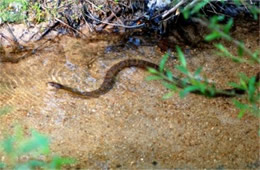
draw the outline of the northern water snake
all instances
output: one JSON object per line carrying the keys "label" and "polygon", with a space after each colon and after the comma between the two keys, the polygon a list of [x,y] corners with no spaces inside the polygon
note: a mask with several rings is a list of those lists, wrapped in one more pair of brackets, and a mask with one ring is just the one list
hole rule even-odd
{"label": "northern water snake", "polygon": [[115,82],[116,75],[122,70],[125,68],[130,67],[136,67],[140,68],[145,69],[148,67],[154,68],[157,69],[159,68],[157,64],[143,60],[137,59],[129,59],[120,62],[114,65],[107,71],[103,82],[99,88],[95,90],[87,92],[82,92],[75,88],[74,88],[54,82],[48,82],[48,84],[58,89],[62,89],[73,93],[79,95],[89,98],[95,98],[108,92],[108,91],[112,89]]}
{"label": "northern water snake", "polygon": [[[157,70],[160,69],[158,65],[151,62],[139,59],[128,59],[120,62],[114,65],[107,71],[103,82],[99,88],[95,90],[91,91],[87,91],[83,92],[78,90],[79,89],[74,88],[55,82],[48,82],[48,84],[58,89],[62,89],[73,93],[87,98],[96,98],[106,93],[113,88],[114,83],[115,85],[115,80],[116,76],[119,72],[125,68],[132,67],[136,67],[144,69],[149,68],[147,67],[153,68]],[[211,97],[233,97],[237,95],[245,94],[245,90],[237,88],[232,88],[230,89],[225,89],[216,91]],[[176,83],[176,84],[179,88],[183,88],[184,87],[183,82],[182,80],[176,77],[173,77],[173,79]],[[260,76],[260,72],[258,72],[256,76],[256,81],[259,82]],[[199,90],[195,90],[191,92],[197,94],[202,94]],[[205,90],[207,91],[203,94],[206,94],[210,95],[210,91]],[[191,84],[186,84],[186,86]]]}

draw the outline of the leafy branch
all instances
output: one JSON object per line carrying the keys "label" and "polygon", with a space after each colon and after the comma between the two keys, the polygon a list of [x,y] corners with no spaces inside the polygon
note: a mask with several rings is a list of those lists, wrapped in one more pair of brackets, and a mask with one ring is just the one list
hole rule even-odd
{"label": "leafy branch", "polygon": [[165,87],[171,91],[163,96],[164,100],[170,98],[174,93],[178,92],[181,98],[186,97],[189,93],[193,93],[203,95],[207,97],[233,97],[238,95],[243,94],[247,95],[248,104],[244,104],[236,100],[233,100],[234,103],[240,110],[238,117],[241,118],[247,110],[257,116],[260,116],[260,110],[257,104],[260,99],[260,94],[258,90],[257,90],[260,86],[259,80],[257,80],[256,76],[250,77],[245,76],[243,73],[240,77],[240,82],[238,83],[231,82],[230,85],[234,89],[217,89],[214,83],[209,83],[208,78],[201,78],[200,74],[202,71],[202,67],[197,68],[195,72],[193,73],[189,71],[185,57],[181,50],[178,46],[176,47],[178,55],[178,58],[181,64],[174,67],[182,74],[182,77],[177,77],[173,75],[171,71],[165,67],[167,61],[170,55],[167,53],[163,56],[159,66],[159,70],[154,69],[152,68],[148,68],[149,72],[153,75],[148,76],[146,80],[160,80]]}
{"label": "leafy branch", "polygon": [[[244,74],[240,74],[240,82],[236,83],[232,82],[228,84],[233,88],[231,89],[217,89],[214,83],[209,83],[207,77],[201,78],[200,73],[202,72],[202,68],[200,67],[193,73],[188,70],[187,64],[184,55],[179,47],[177,47],[177,51],[180,64],[174,67],[181,73],[182,77],[178,78],[173,75],[165,66],[165,64],[169,56],[168,54],[164,55],[160,63],[160,70],[149,69],[149,72],[153,74],[146,79],[151,80],[161,80],[164,86],[171,91],[162,97],[165,98],[170,98],[174,92],[179,92],[180,97],[184,97],[190,93],[194,93],[204,95],[208,97],[233,97],[240,94],[245,94],[247,101],[243,103],[237,100],[233,100],[234,105],[240,110],[238,117],[240,118],[248,111],[259,117],[260,115],[260,110],[259,106],[260,94],[258,90],[260,86],[260,71],[257,76],[248,77]],[[200,1],[196,0],[188,1],[177,1],[180,2],[171,9],[176,11],[176,7],[185,4],[183,8],[180,8],[183,15],[186,19],[190,18],[194,21],[206,27],[211,30],[211,33],[205,37],[205,41],[212,41],[218,39],[223,39],[232,43],[237,47],[238,56],[234,56],[225,46],[220,43],[214,45],[221,52],[217,53],[231,59],[235,62],[253,64],[259,64],[260,62],[259,51],[252,52],[250,49],[246,48],[243,42],[235,39],[230,34],[230,30],[233,25],[233,19],[225,20],[224,15],[214,16],[208,20],[200,13],[207,4],[211,4],[215,0],[204,0]],[[249,10],[255,19],[257,19],[260,13],[260,9],[255,5],[246,1],[235,0],[231,1],[222,1],[222,3],[228,2],[232,2],[238,7],[242,5]],[[245,54],[249,59],[244,57]],[[226,24],[220,24],[220,22],[224,23]]]}
{"label": "leafy branch", "polygon": [[212,29],[212,33],[206,36],[205,39],[207,41],[213,41],[213,40],[222,38],[233,43],[236,47],[237,45],[239,57],[236,57],[231,54],[222,44],[216,44],[215,47],[219,49],[222,53],[225,56],[230,58],[234,61],[239,62],[249,62],[245,59],[241,58],[244,54],[244,52],[250,56],[251,58],[251,62],[260,63],[260,61],[259,52],[257,51],[253,53],[252,51],[245,47],[244,43],[233,38],[229,35],[229,32],[233,24],[233,19],[230,19],[227,23],[226,25],[222,25],[217,22],[220,21],[224,20],[224,16],[215,16],[210,19],[210,22],[207,22],[199,18],[192,18],[192,20],[201,24],[202,25],[208,27],[211,31]]}
{"label": "leafy branch", "polygon": [[[5,158],[0,161],[0,168],[7,169],[33,169],[37,168],[44,169],[61,169],[62,166],[75,163],[74,159],[64,157],[56,156],[50,156],[50,152],[49,139],[45,136],[33,130],[30,137],[26,138],[23,132],[22,128],[17,126],[15,129],[15,133],[11,136],[7,136],[3,141],[0,141],[0,151],[4,154],[2,158]],[[45,161],[43,160],[50,157],[50,161]],[[28,160],[21,159],[23,158],[28,158]]]}

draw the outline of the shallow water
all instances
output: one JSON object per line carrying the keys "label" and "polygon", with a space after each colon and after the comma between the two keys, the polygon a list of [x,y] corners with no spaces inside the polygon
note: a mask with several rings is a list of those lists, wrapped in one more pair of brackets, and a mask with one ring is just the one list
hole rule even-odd
{"label": "shallow water", "polygon": [[[222,98],[215,98],[211,99],[192,94],[181,100],[177,93],[170,100],[163,100],[162,96],[168,91],[157,81],[150,82],[143,80],[149,75],[147,71],[135,68],[128,68],[119,73],[114,88],[106,94],[94,99],[84,99],[61,90],[56,90],[48,86],[47,82],[54,81],[75,87],[83,91],[89,91],[99,87],[107,70],[115,63],[128,58],[139,58],[158,63],[163,53],[155,46],[125,47],[118,50],[110,50],[121,37],[97,35],[88,39],[78,39],[66,36],[59,38],[54,42],[46,43],[40,51],[16,64],[6,63],[0,63],[0,80],[1,86],[0,101],[0,107],[7,106],[13,108],[11,112],[0,116],[0,128],[1,136],[12,129],[16,123],[22,124],[27,129],[33,128],[51,137],[53,152],[65,156],[76,157],[79,161],[79,168],[156,168],[250,168],[259,167],[258,119],[250,115],[246,115],[241,120],[237,118],[238,110],[232,105],[232,99]],[[216,82],[222,89],[228,81],[238,81],[237,72],[244,72],[251,77],[259,71],[259,65],[238,64],[217,56],[214,52],[213,48],[197,49],[182,47],[187,56],[187,61],[191,70],[195,70],[198,66],[203,66],[204,74],[212,81]],[[242,36],[247,46],[253,50],[258,49],[256,31]],[[173,57],[168,61],[168,67],[172,68],[178,61]],[[232,46],[230,50],[237,51]],[[239,100],[246,100],[241,96]],[[176,56],[174,51],[171,56]],[[241,36],[241,32],[237,33]]]}

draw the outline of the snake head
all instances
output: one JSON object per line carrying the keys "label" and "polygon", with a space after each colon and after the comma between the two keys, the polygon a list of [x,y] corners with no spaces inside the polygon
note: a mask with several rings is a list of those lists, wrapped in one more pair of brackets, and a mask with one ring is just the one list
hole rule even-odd
{"label": "snake head", "polygon": [[55,82],[50,82],[46,83],[50,86],[51,86],[57,89],[62,89],[63,85],[60,84]]}

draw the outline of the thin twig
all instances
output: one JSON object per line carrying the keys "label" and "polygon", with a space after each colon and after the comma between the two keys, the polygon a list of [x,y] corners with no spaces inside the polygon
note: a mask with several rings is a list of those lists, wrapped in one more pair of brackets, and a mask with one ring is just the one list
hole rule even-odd
{"label": "thin twig", "polygon": [[36,40],[38,41],[42,39],[43,38],[57,26],[59,26],[57,25],[61,22],[58,21],[54,23],[54,24],[44,31],[44,33]]}
{"label": "thin twig", "polygon": [[13,37],[13,41],[18,48],[19,50],[23,49],[23,48],[22,44],[21,46],[18,40],[11,29],[9,25],[10,24],[7,24],[8,30],[8,31],[11,35]]}
{"label": "thin twig", "polygon": [[44,48],[45,47],[44,44],[45,44],[49,41],[51,40],[49,39],[47,40],[46,40],[41,44],[36,47],[37,48],[31,49],[31,50],[20,57],[18,58],[6,57],[0,58],[0,63],[18,63],[22,60],[30,56],[31,55],[36,53],[36,51],[37,51]]}
{"label": "thin twig", "polygon": [[[234,39],[219,29],[215,27],[214,26],[213,30],[218,32],[223,38],[230,41],[238,47],[243,49],[246,53],[252,57],[255,55],[247,48],[245,48],[243,44],[239,41],[235,39]],[[208,22],[201,20],[203,19],[197,18],[192,18],[193,21],[201,24],[202,26],[209,27],[210,24]]]}
{"label": "thin twig", "polygon": [[57,21],[58,21],[63,24],[67,26],[76,32],[84,36],[85,37],[87,37],[85,34],[80,31],[79,31],[67,24],[61,20],[57,18],[54,19]]}
{"label": "thin twig", "polygon": [[162,19],[164,19],[170,14],[174,12],[182,5],[186,2],[186,0],[182,0],[172,8],[162,15]]}
{"label": "thin twig", "polygon": [[[115,9],[115,13],[116,12],[115,14],[111,9],[112,12],[111,15],[106,18],[105,21],[106,22],[110,22],[116,15],[118,13],[121,11],[121,8],[119,7]],[[98,32],[99,31],[103,29],[107,24],[101,24],[101,25],[97,27]]]}
{"label": "thin twig", "polygon": [[87,2],[93,6],[97,9],[101,11],[105,16],[106,12],[99,7],[97,6],[93,3],[88,0],[83,0]]}
{"label": "thin twig", "polygon": [[130,26],[119,24],[115,24],[103,21],[97,19],[92,16],[86,15],[87,17],[98,22],[110,25],[120,27],[122,27],[130,29],[143,27],[145,24],[144,23],[139,25],[134,26]]}

